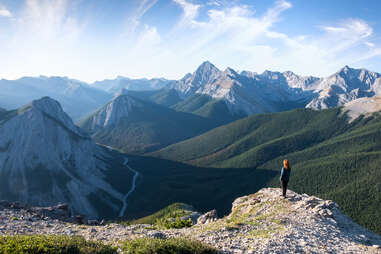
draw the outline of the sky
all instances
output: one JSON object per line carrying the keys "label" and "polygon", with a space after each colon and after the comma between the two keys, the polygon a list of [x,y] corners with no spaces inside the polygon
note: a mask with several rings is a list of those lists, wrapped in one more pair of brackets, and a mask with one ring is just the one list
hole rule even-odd
{"label": "sky", "polygon": [[145,78],[162,77],[170,79],[179,79],[189,72],[193,72],[202,62],[208,60],[222,70],[228,67],[238,70],[247,70],[261,73],[265,70],[280,71],[290,70],[301,75],[328,76],[346,65],[357,68],[364,68],[381,73],[381,0],[308,0],[112,0],[0,0],[0,78],[15,79],[24,76],[65,76],[89,82],[122,76],[133,78]]}

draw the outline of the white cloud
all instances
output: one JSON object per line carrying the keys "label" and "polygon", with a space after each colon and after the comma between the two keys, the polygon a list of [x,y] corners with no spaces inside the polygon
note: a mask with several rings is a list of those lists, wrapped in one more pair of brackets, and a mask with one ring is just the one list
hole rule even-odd
{"label": "white cloud", "polygon": [[188,2],[185,0],[172,0],[179,5],[180,5],[183,10],[183,15],[180,24],[186,23],[193,24],[197,23],[195,19],[198,15],[199,8],[202,6]]}
{"label": "white cloud", "polygon": [[127,34],[129,35],[135,32],[137,27],[140,25],[140,19],[156,4],[158,0],[141,0],[140,3],[137,8],[136,8],[132,14],[130,14],[127,20]]}
{"label": "white cloud", "polygon": [[11,12],[6,8],[5,7],[0,5],[0,17],[6,17],[11,18],[13,16]]}
{"label": "white cloud", "polygon": [[241,4],[237,1],[211,0],[196,4],[190,0],[171,0],[177,5],[181,7],[182,15],[180,20],[172,20],[173,26],[163,28],[162,24],[145,24],[142,18],[159,0],[142,0],[125,19],[128,25],[122,22],[119,27],[115,26],[112,35],[100,34],[95,38],[86,34],[88,30],[97,31],[95,27],[86,28],[91,24],[73,12],[73,0],[26,0],[23,10],[17,12],[20,16],[13,15],[8,40],[0,40],[0,58],[8,60],[0,63],[0,68],[7,77],[44,74],[51,75],[65,75],[89,81],[121,75],[133,77],[148,77],[163,76],[169,78],[179,78],[187,72],[194,70],[203,60],[210,60],[222,69],[229,66],[235,69],[244,69],[260,72],[266,69],[283,71],[291,70],[301,74],[310,74],[322,76],[332,73],[346,64],[359,64],[373,57],[381,55],[381,48],[374,36],[374,31],[366,21],[358,19],[349,19],[339,22],[311,28],[309,33],[292,36],[285,30],[281,30],[276,25],[284,21],[282,14],[292,7],[291,3],[283,0],[275,1],[265,12],[259,12],[251,6]]}
{"label": "white cloud", "polygon": [[262,20],[271,24],[277,21],[281,13],[288,9],[292,7],[292,5],[291,3],[284,0],[278,0],[273,8],[268,9],[268,10],[262,19]]}
{"label": "white cloud", "polygon": [[247,69],[261,72],[265,69],[282,70],[293,70],[298,73],[323,76],[333,72],[346,64],[354,64],[365,57],[373,57],[380,53],[374,49],[370,52],[360,46],[365,44],[369,48],[372,44],[366,41],[373,35],[373,28],[365,21],[358,19],[347,19],[337,24],[319,27],[321,32],[317,31],[309,35],[302,34],[292,37],[283,32],[276,31],[274,27],[276,23],[281,22],[281,14],[293,6],[290,2],[279,0],[261,16],[255,15],[255,11],[248,6],[236,4],[223,8],[210,8],[208,12],[209,19],[203,22],[192,19],[193,22],[183,23],[183,36],[176,36],[178,44],[188,46],[181,48],[180,55],[189,62],[201,62],[201,59],[209,59],[224,67],[229,66],[239,69]]}
{"label": "white cloud", "polygon": [[371,42],[367,41],[363,43],[365,44],[365,45],[371,48],[375,47],[375,44]]}
{"label": "white cloud", "polygon": [[[246,60],[256,57],[264,52],[266,57],[270,55],[274,51],[271,46],[259,42],[269,30],[279,19],[281,13],[291,7],[291,4],[285,1],[276,1],[273,7],[269,8],[263,16],[255,16],[255,11],[246,5],[236,4],[231,4],[226,7],[216,9],[211,7],[208,11],[208,21],[197,21],[192,18],[192,22],[182,23],[181,28],[176,30],[175,34],[181,34],[181,36],[172,35],[176,38],[176,45],[188,45],[179,49],[181,56],[189,60],[193,59],[193,65],[206,58],[226,66],[229,61],[233,62],[249,62]],[[237,60],[240,56],[243,60]]]}
{"label": "white cloud", "polygon": [[9,39],[5,41],[0,42],[0,46],[3,50],[0,53],[0,57],[8,59],[6,64],[0,64],[0,68],[5,70],[9,77],[17,76],[17,73],[24,73],[21,75],[37,75],[41,74],[58,75],[69,75],[67,70],[71,68],[73,64],[73,55],[78,54],[80,36],[84,27],[78,20],[69,13],[70,4],[70,0],[26,0],[18,15],[13,18],[9,32]]}
{"label": "white cloud", "polygon": [[357,36],[355,37],[364,38],[368,37],[373,34],[373,30],[365,21],[358,19],[349,19],[336,26],[323,26],[322,29],[329,33],[331,33],[337,36],[344,37]]}
{"label": "white cloud", "polygon": [[207,4],[207,5],[212,6],[221,6],[222,5],[219,1],[215,0],[210,0],[212,1],[208,1]]}

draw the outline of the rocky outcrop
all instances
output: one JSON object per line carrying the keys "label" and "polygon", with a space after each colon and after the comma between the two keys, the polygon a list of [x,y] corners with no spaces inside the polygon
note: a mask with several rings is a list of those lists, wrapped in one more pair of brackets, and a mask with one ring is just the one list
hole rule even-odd
{"label": "rocky outcrop", "polygon": [[218,219],[217,212],[215,209],[213,210],[212,210],[200,216],[197,220],[197,224],[206,224],[216,221]]}
{"label": "rocky outcrop", "polygon": [[[265,188],[254,194],[238,198],[233,202],[231,214],[206,224],[198,224],[189,228],[165,230],[153,229],[151,225],[135,225],[127,226],[116,224],[108,224],[104,226],[89,226],[66,223],[59,220],[46,217],[38,220],[29,220],[29,213],[22,209],[10,208],[11,207],[0,209],[0,234],[52,234],[81,235],[88,239],[99,240],[117,245],[119,240],[128,238],[149,237],[162,239],[172,237],[186,237],[196,239],[214,246],[219,249],[221,253],[381,253],[381,237],[365,229],[354,222],[340,211],[339,206],[333,202],[304,194],[300,195],[292,191],[288,191],[286,200],[280,194],[282,190],[273,188]],[[208,218],[215,213],[211,212]]]}
{"label": "rocky outcrop", "polygon": [[363,115],[366,117],[372,115],[373,113],[381,111],[381,96],[376,96],[368,98],[369,97],[354,100],[344,105],[342,112],[347,114],[349,122],[351,122],[356,119],[361,115]]}

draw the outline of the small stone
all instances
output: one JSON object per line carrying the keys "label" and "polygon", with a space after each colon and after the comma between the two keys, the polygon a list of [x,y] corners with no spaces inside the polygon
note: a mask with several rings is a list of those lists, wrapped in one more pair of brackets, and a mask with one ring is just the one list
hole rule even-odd
{"label": "small stone", "polygon": [[98,231],[94,228],[91,228],[87,231],[90,233],[95,233]]}
{"label": "small stone", "polygon": [[377,249],[381,249],[381,246],[379,245],[372,245],[373,248]]}

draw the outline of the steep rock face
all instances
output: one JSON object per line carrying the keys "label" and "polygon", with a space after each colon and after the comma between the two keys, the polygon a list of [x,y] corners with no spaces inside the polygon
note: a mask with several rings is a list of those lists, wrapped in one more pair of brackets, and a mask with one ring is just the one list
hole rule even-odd
{"label": "steep rock face", "polygon": [[179,81],[172,83],[170,87],[176,89],[182,97],[188,97],[194,94],[204,94],[216,99],[222,99],[226,104],[233,115],[238,115],[242,114],[249,115],[256,113],[274,112],[305,105],[307,99],[311,98],[312,92],[302,90],[318,79],[311,77],[300,77],[290,72],[284,73],[266,71],[262,74],[246,71],[239,73],[229,67],[224,71],[219,70],[209,62],[204,62],[193,74],[189,74]]}
{"label": "steep rock face", "polygon": [[88,135],[83,133],[79,128],[75,126],[70,118],[62,109],[58,102],[47,97],[45,97],[17,110],[1,115],[0,130],[0,172],[1,176],[0,199],[6,199],[15,200],[36,205],[53,205],[59,202],[65,202],[70,204],[74,213],[87,213],[92,217],[98,217],[100,212],[93,197],[97,196],[100,203],[104,203],[107,208],[116,212],[121,206],[122,194],[116,190],[106,181],[107,159],[111,159],[112,155],[108,150],[95,144]]}
{"label": "steep rock face", "polygon": [[141,107],[144,105],[137,100],[127,95],[121,94],[115,98],[110,102],[93,114],[89,119],[84,127],[91,132],[101,128],[105,128],[107,127],[114,126],[120,123],[123,119],[128,117],[133,107]]}
{"label": "steep rock face", "polygon": [[220,75],[221,71],[208,61],[207,62],[202,63],[193,74],[188,74],[182,79],[176,82],[171,83],[169,87],[178,90],[180,95],[183,97],[187,97],[194,94],[198,92],[199,94],[199,89],[203,89],[203,87],[207,85],[216,79]]}
{"label": "steep rock face", "polygon": [[349,117],[349,120],[352,121],[354,120],[361,115],[368,116],[372,114],[373,113],[381,111],[381,97],[379,96],[372,96],[374,97],[369,97],[361,98],[351,101],[345,104],[343,108],[343,112],[346,112]]}
{"label": "steep rock face", "polygon": [[314,89],[318,96],[312,100],[306,107],[310,108],[319,109],[341,106],[351,101],[364,97],[371,97],[375,95],[379,95],[381,92],[381,74],[368,71],[364,69],[353,69],[346,66],[336,73],[326,78],[321,79],[319,82],[315,83]]}

